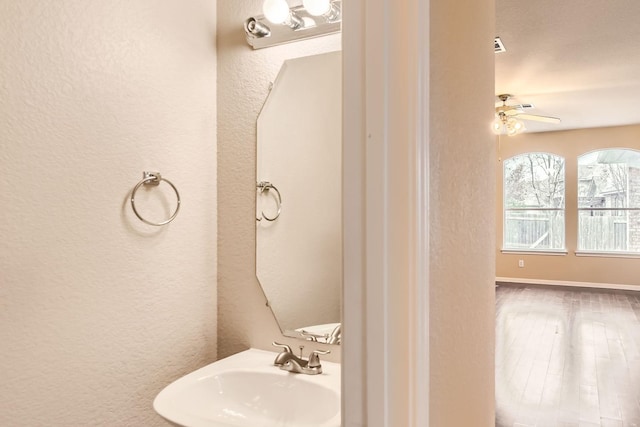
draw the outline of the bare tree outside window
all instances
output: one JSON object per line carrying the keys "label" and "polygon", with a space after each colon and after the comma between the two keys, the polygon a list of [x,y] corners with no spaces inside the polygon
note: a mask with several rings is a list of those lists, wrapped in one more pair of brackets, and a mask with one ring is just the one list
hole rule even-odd
{"label": "bare tree outside window", "polygon": [[549,153],[532,152],[518,155],[504,161],[504,234],[503,249],[535,251],[564,250],[565,244],[564,218],[565,198],[565,161],[562,157]]}

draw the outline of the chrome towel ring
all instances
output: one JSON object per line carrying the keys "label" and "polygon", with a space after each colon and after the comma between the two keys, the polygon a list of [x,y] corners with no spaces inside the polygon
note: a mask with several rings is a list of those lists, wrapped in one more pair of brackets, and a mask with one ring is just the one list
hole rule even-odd
{"label": "chrome towel ring", "polygon": [[[168,180],[162,177],[159,172],[150,172],[144,171],[142,180],[136,184],[131,193],[131,206],[136,216],[143,222],[149,225],[156,226],[160,226],[165,225],[174,220],[178,213],[181,201],[179,193],[176,187]],[[135,204],[135,196],[138,189],[143,185],[149,185],[158,186],[162,180],[165,182],[170,186],[171,186],[175,193],[177,198],[177,205],[174,212],[167,220],[157,223],[148,220],[142,217],[137,210]]]}
{"label": "chrome towel ring", "polygon": [[277,210],[277,214],[273,217],[269,217],[264,214],[264,212],[261,212],[261,218],[256,217],[257,222],[263,219],[271,222],[276,220],[280,216],[282,207],[282,200],[281,195],[279,191],[272,183],[266,181],[262,181],[257,183],[256,188],[260,194],[267,192],[272,189],[274,190],[277,196],[276,200]]}

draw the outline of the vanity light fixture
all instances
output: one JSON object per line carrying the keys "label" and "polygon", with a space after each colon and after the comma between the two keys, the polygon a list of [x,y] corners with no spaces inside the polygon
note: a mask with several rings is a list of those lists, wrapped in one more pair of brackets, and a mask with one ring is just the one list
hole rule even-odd
{"label": "vanity light fixture", "polygon": [[279,24],[287,26],[294,30],[296,30],[304,26],[304,23],[298,15],[290,9],[286,0],[265,0],[263,4],[263,9],[264,17],[273,24]]}
{"label": "vanity light fixture", "polygon": [[323,16],[327,21],[332,22],[339,18],[340,18],[340,9],[330,0],[303,0],[303,5],[309,14],[313,16]]}
{"label": "vanity light fixture", "polygon": [[341,32],[341,0],[304,0],[302,5],[290,8],[286,0],[265,0],[263,4],[263,15],[248,18],[244,23],[244,27],[248,44],[257,49],[325,35]]}

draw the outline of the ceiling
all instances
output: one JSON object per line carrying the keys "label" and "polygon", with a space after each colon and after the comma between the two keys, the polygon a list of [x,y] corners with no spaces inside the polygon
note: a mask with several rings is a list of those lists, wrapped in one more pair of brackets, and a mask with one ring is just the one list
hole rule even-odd
{"label": "ceiling", "polygon": [[536,107],[525,112],[562,118],[560,125],[525,121],[528,132],[640,124],[640,0],[617,0],[604,2],[600,0],[496,0],[496,34],[503,42],[507,52],[495,54],[495,76],[496,94],[508,93],[515,96],[508,104],[531,103]]}

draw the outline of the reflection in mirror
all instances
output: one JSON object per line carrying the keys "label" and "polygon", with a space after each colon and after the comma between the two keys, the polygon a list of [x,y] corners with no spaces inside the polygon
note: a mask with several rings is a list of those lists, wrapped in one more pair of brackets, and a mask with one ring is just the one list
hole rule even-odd
{"label": "reflection in mirror", "polygon": [[288,60],[283,65],[257,120],[256,274],[279,326],[285,335],[331,343],[340,343],[342,268],[342,249],[341,96],[341,52],[332,52],[324,54]]}

